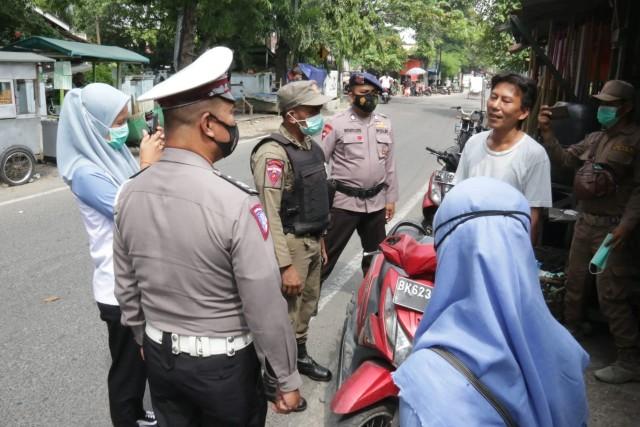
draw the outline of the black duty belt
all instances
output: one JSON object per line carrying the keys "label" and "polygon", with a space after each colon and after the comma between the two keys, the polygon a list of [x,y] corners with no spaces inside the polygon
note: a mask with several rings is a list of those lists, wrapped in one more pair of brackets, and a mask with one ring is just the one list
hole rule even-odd
{"label": "black duty belt", "polygon": [[368,199],[374,197],[378,194],[384,189],[388,187],[387,183],[382,183],[370,188],[366,188],[352,187],[344,184],[337,180],[333,180],[336,190],[348,196],[352,197],[356,197],[362,199]]}

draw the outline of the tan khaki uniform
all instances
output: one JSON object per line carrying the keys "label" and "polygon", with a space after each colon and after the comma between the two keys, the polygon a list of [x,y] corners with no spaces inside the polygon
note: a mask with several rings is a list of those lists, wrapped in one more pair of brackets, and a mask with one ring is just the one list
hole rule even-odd
{"label": "tan khaki uniform", "polygon": [[612,250],[605,271],[596,277],[598,296],[602,310],[607,317],[617,347],[621,349],[635,347],[638,339],[638,322],[633,315],[629,299],[631,290],[640,270],[634,257],[638,255],[638,222],[640,218],[640,128],[632,124],[615,133],[607,132],[595,132],[587,135],[583,141],[564,149],[556,140],[545,146],[554,165],[575,169],[579,168],[589,157],[592,146],[597,143],[594,162],[607,164],[614,171],[617,178],[618,188],[615,194],[599,199],[578,201],[580,216],[575,226],[567,270],[567,292],[565,298],[565,322],[571,327],[581,322],[589,262],[607,234],[619,224],[623,224],[635,230],[625,246]]}
{"label": "tan khaki uniform", "polygon": [[115,205],[114,264],[116,279],[115,293],[122,311],[122,322],[133,329],[137,342],[141,344],[145,322],[163,331],[187,336],[234,337],[252,332],[258,356],[271,366],[283,391],[291,391],[300,388],[301,380],[296,367],[297,354],[294,337],[280,289],[280,278],[268,223],[257,198],[223,177],[202,157],[190,151],[167,147],[160,161],[123,185]]}
{"label": "tan khaki uniform", "polygon": [[[278,264],[280,268],[292,265],[298,273],[303,283],[302,295],[296,296],[284,296],[287,301],[290,320],[294,328],[298,342],[305,342],[308,332],[309,322],[316,308],[320,293],[320,276],[322,263],[319,236],[296,236],[292,233],[284,234],[280,213],[283,190],[293,190],[294,180],[294,173],[285,149],[276,142],[266,142],[251,156],[250,163],[256,187],[270,224]],[[281,125],[279,132],[299,148],[305,150],[311,150],[311,141],[309,136],[301,143]]]}

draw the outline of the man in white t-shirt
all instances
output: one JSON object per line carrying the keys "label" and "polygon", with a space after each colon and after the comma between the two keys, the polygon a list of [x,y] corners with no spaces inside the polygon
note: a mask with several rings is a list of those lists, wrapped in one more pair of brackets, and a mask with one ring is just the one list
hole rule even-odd
{"label": "man in white t-shirt", "polygon": [[487,102],[487,113],[488,125],[491,130],[474,135],[466,142],[456,174],[456,183],[470,177],[479,176],[490,176],[509,183],[524,194],[531,207],[531,226],[532,242],[536,241],[541,210],[552,205],[550,169],[550,161],[543,147],[520,129],[521,124],[528,116],[536,100],[537,90],[534,80],[513,73],[495,75],[491,82],[491,94]]}
{"label": "man in white t-shirt", "polygon": [[386,74],[379,79],[380,84],[383,89],[390,89],[393,79],[389,76]]}

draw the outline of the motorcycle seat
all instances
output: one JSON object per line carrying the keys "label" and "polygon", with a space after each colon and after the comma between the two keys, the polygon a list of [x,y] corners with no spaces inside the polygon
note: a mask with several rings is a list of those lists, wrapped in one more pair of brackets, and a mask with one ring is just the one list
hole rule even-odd
{"label": "motorcycle seat", "polygon": [[436,252],[432,241],[426,241],[422,238],[420,242],[416,241],[413,237],[407,234],[396,234],[387,237],[380,245],[380,249],[384,255],[386,260],[400,267],[410,276],[418,276],[428,274],[434,274],[436,267]]}

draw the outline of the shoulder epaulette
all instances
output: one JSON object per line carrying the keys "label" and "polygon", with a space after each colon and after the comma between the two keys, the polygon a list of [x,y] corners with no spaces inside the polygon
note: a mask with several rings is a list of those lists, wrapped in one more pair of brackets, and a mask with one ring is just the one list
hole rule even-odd
{"label": "shoulder epaulette", "polygon": [[146,167],[137,172],[131,176],[130,175],[129,179],[133,179],[140,175],[141,174],[145,171],[150,167],[150,165]]}
{"label": "shoulder epaulette", "polygon": [[244,183],[239,181],[232,177],[221,173],[219,170],[214,168],[213,171],[216,175],[235,186],[245,192],[251,195],[259,195],[258,191]]}

